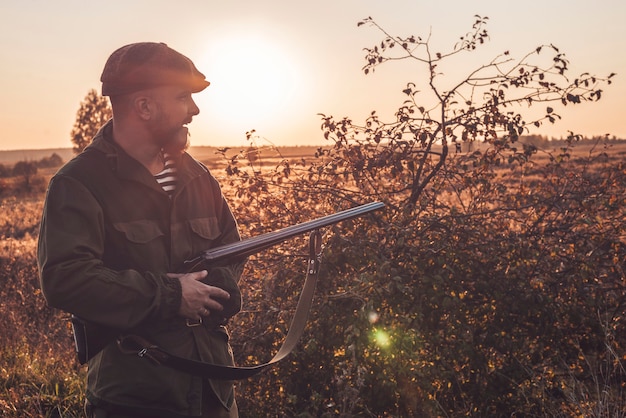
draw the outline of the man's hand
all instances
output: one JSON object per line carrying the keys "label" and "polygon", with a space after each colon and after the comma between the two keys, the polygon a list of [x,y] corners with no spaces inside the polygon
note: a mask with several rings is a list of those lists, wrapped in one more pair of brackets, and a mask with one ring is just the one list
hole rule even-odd
{"label": "man's hand", "polygon": [[223,310],[223,306],[217,299],[228,300],[230,297],[229,293],[218,287],[208,285],[201,282],[207,276],[208,272],[205,270],[197,272],[193,272],[184,274],[176,273],[167,273],[168,277],[173,278],[179,278],[182,290],[182,297],[179,315],[186,318],[194,320],[199,320],[210,315],[211,311],[219,312]]}

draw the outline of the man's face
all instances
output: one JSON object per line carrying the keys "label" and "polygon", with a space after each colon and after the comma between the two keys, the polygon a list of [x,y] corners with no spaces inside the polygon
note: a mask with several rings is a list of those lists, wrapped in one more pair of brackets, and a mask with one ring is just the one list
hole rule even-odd
{"label": "man's face", "polygon": [[186,125],[191,122],[193,117],[199,113],[199,109],[193,100],[190,91],[184,88],[173,86],[162,86],[152,90],[151,95],[155,109],[155,117],[151,120],[150,125],[154,140],[165,150],[171,153],[179,153],[185,150],[188,144],[188,130]]}

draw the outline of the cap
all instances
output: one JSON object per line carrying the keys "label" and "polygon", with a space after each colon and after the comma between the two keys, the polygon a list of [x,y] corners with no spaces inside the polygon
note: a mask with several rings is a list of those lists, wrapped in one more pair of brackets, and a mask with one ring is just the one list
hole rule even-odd
{"label": "cap", "polygon": [[169,47],[164,43],[143,42],[126,45],[113,52],[105,64],[101,77],[103,96],[113,96],[122,95],[145,89],[166,85],[177,85],[188,87],[193,94],[202,91],[210,84],[202,73],[198,70],[190,59]]}

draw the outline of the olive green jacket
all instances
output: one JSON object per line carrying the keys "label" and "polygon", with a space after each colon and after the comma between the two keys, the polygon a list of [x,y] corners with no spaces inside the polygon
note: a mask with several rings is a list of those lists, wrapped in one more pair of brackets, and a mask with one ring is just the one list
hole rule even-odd
{"label": "olive green jacket", "polygon": [[[241,297],[237,284],[243,265],[211,269],[205,281],[223,288],[232,295],[223,312],[224,317],[198,327],[188,327],[184,319],[178,315],[181,301],[180,280],[168,278],[166,272],[184,272],[183,262],[212,247],[240,240],[236,222],[217,182],[206,167],[185,153],[178,163],[178,186],[171,200],[147,170],[113,141],[110,121],[99,132],[90,146],[63,167],[52,179],[49,185],[41,225],[38,254],[42,292],[49,304],[89,321],[140,335],[178,356],[220,364],[233,365],[233,360],[225,328],[219,324],[241,309]],[[203,386],[208,384],[227,409],[233,404],[232,382],[207,381],[164,367],[155,366],[148,360],[122,353],[114,342],[88,362],[87,397],[93,404],[126,413],[141,412],[154,416],[181,417],[200,415]]]}

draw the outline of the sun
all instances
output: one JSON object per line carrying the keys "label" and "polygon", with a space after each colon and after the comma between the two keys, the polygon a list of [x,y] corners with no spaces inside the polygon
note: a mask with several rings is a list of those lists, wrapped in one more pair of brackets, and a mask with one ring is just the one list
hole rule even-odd
{"label": "sun", "polygon": [[203,58],[202,70],[211,84],[199,100],[203,101],[215,123],[229,125],[240,130],[255,129],[259,130],[260,126],[266,126],[271,123],[278,123],[288,117],[289,111],[298,95],[297,90],[301,84],[299,72],[293,59],[276,44],[260,37],[240,37],[213,41]]}

